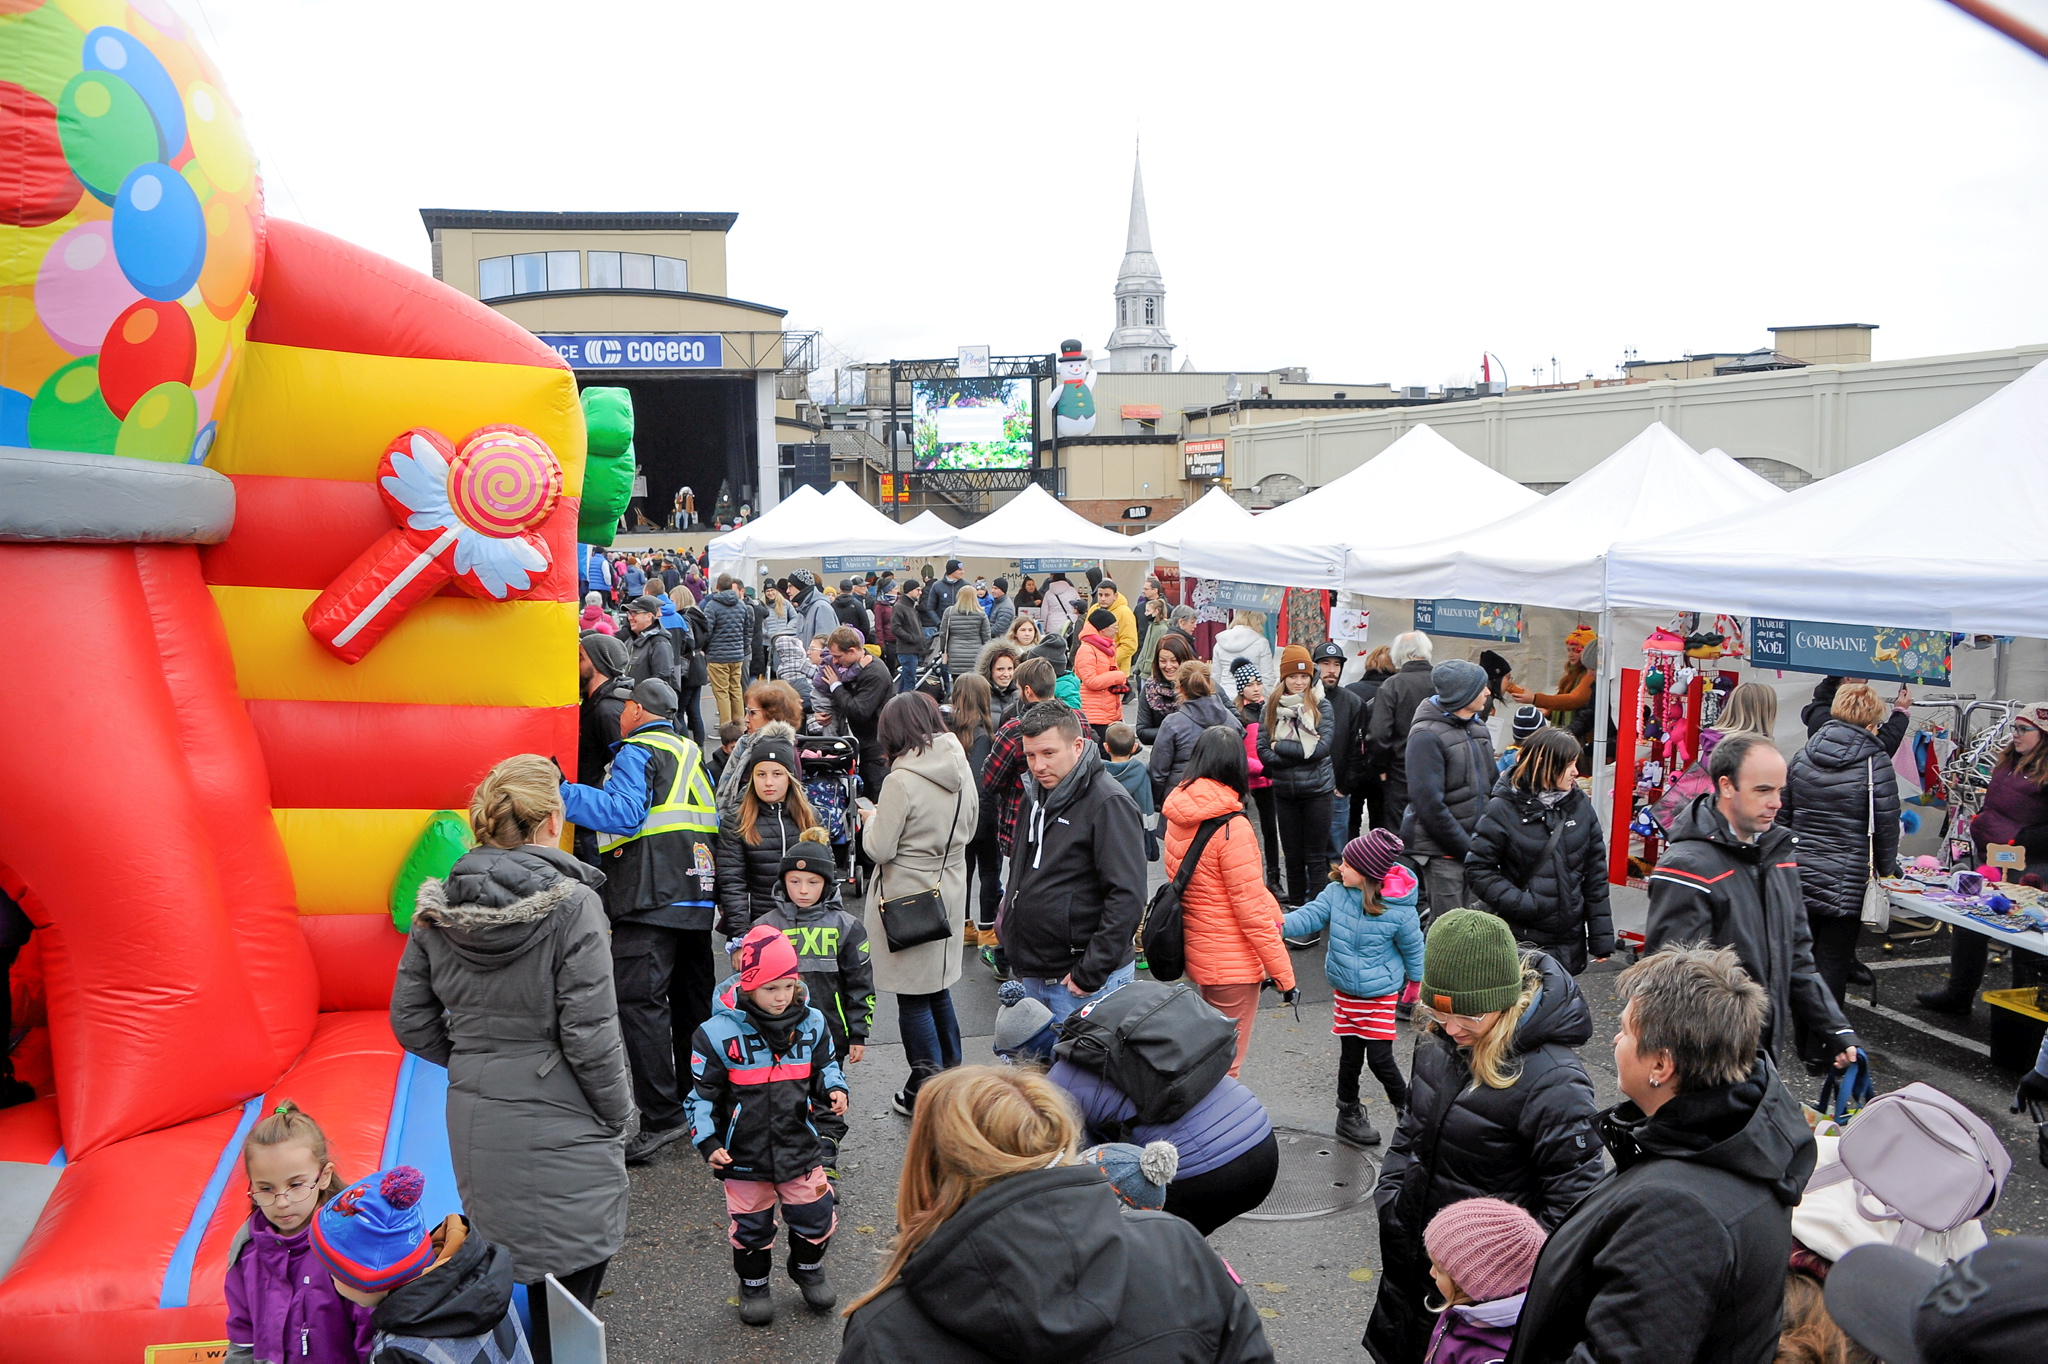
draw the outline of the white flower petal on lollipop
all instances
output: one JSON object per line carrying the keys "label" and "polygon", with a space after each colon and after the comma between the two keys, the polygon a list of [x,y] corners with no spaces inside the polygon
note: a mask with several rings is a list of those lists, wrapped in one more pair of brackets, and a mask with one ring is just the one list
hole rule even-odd
{"label": "white flower petal on lollipop", "polygon": [[423,437],[415,434],[411,442],[411,456],[395,453],[391,456],[393,474],[379,480],[384,490],[411,512],[406,525],[414,530],[464,528],[455,516],[447,490],[448,465],[434,445]]}
{"label": "white flower petal on lollipop", "polygon": [[532,584],[531,573],[545,570],[551,560],[542,546],[522,535],[502,539],[485,534],[465,525],[458,525],[454,550],[454,567],[457,574],[470,574],[496,598],[504,598],[510,590],[528,590]]}

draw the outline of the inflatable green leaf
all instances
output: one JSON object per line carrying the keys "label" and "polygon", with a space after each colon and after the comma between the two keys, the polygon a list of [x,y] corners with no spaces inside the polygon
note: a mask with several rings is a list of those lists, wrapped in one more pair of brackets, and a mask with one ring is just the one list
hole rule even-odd
{"label": "inflatable green leaf", "polygon": [[588,387],[581,394],[588,435],[588,453],[578,525],[578,542],[599,546],[609,546],[630,499],[635,471],[633,447],[634,419],[630,390],[619,387]]}
{"label": "inflatable green leaf", "polygon": [[400,931],[409,932],[416,908],[419,889],[425,880],[446,877],[456,861],[473,846],[466,817],[454,811],[440,810],[431,817],[401,867],[391,893],[391,910],[394,924]]}

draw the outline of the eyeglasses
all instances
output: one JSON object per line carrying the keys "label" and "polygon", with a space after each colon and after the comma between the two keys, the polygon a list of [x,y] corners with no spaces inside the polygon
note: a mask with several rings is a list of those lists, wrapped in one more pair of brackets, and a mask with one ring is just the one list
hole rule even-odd
{"label": "eyeglasses", "polygon": [[285,1206],[300,1202],[318,1191],[321,1180],[317,1176],[310,1180],[296,1181],[284,1189],[265,1192],[250,1190],[250,1197],[255,1203]]}

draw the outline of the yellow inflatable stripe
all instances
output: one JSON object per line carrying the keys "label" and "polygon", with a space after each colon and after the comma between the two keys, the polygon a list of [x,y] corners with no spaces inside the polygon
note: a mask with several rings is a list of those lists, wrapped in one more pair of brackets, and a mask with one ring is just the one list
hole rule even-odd
{"label": "yellow inflatable stripe", "polygon": [[432,427],[455,441],[483,424],[508,423],[528,428],[545,440],[563,465],[565,493],[580,495],[586,452],[586,429],[574,379],[568,372],[534,366],[366,355],[251,342],[245,348],[234,392],[208,465],[223,473],[370,481],[385,447],[399,433],[416,426]]}
{"label": "yellow inflatable stripe", "polygon": [[322,648],[305,629],[302,613],[319,594],[313,590],[215,585],[211,589],[234,658],[239,693],[244,699],[337,701],[538,707],[560,707],[578,702],[575,651],[577,609],[573,603],[533,602],[500,603],[439,596],[416,605],[357,665],[344,664]]}
{"label": "yellow inflatable stripe", "polygon": [[300,915],[389,913],[389,898],[400,868],[435,811],[407,809],[335,809],[297,808],[272,810],[293,873]]}

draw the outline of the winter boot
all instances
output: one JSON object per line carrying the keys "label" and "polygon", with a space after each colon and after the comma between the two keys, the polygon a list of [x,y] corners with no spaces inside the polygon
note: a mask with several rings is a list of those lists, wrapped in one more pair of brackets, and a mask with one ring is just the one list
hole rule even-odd
{"label": "winter boot", "polygon": [[775,1310],[769,1285],[769,1277],[772,1270],[772,1247],[755,1250],[733,1249],[733,1263],[739,1282],[738,1309],[742,1322],[750,1326],[766,1326],[772,1324]]}
{"label": "winter boot", "polygon": [[1382,1135],[1369,1123],[1361,1103],[1340,1104],[1338,1106],[1338,1117],[1336,1125],[1336,1137],[1357,1147],[1374,1146],[1380,1144]]}
{"label": "winter boot", "polygon": [[822,1263],[829,1242],[815,1244],[791,1231],[789,1235],[790,1255],[787,1274],[799,1289],[807,1306],[816,1313],[828,1312],[837,1305],[837,1293]]}

